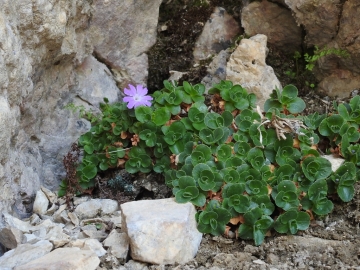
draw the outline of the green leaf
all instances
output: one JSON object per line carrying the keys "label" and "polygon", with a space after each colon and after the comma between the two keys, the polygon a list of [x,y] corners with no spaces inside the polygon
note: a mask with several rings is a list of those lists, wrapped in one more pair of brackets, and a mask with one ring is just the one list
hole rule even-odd
{"label": "green leaf", "polygon": [[252,197],[252,202],[256,204],[258,208],[260,208],[262,211],[263,215],[271,215],[275,209],[275,205],[271,202],[270,198],[266,195],[262,195],[260,196],[256,196]]}
{"label": "green leaf", "polygon": [[328,188],[326,180],[322,179],[316,181],[309,187],[308,192],[309,199],[312,201],[316,201],[327,196],[327,192]]}
{"label": "green leaf", "polygon": [[205,128],[199,132],[199,137],[207,144],[213,144],[220,140],[223,137],[224,133],[221,127],[214,130],[213,130]]}
{"label": "green leaf", "polygon": [[155,110],[152,115],[152,121],[158,126],[164,125],[166,122],[170,120],[171,115],[169,111],[166,108],[162,107],[164,108],[159,108],[155,109]]}
{"label": "green leaf", "polygon": [[275,202],[277,206],[287,211],[293,208],[297,208],[298,207],[300,202],[296,193],[292,191],[280,191],[275,198]]}
{"label": "green leaf", "polygon": [[84,151],[88,154],[92,154],[94,152],[94,148],[93,144],[89,143],[84,146]]}
{"label": "green leaf", "polygon": [[151,107],[143,106],[139,106],[135,108],[135,114],[136,118],[139,122],[144,123],[151,121],[152,111]]}
{"label": "green leaf", "polygon": [[353,199],[355,191],[354,186],[347,186],[339,185],[337,189],[337,193],[342,201],[347,202],[351,201]]}
{"label": "green leaf", "polygon": [[209,166],[205,164],[197,164],[193,169],[192,175],[199,185],[202,190],[207,191],[212,190],[215,186],[215,181],[214,183],[215,178],[214,174],[211,170]]}
{"label": "green leaf", "polygon": [[189,186],[184,189],[179,190],[175,195],[176,202],[180,203],[184,203],[188,202],[193,199],[198,197],[199,193],[199,189],[194,186]]}
{"label": "green leaf", "polygon": [[262,214],[262,210],[259,208],[254,208],[252,209],[246,213],[244,215],[245,224],[251,225],[255,225],[256,221],[261,218]]}
{"label": "green leaf", "polygon": [[225,181],[225,183],[238,183],[240,179],[239,173],[234,169],[232,168],[224,168],[226,169],[222,169],[220,173],[222,176],[223,181]]}
{"label": "green leaf", "polygon": [[311,181],[319,180],[320,179],[326,179],[331,173],[331,164],[327,159],[320,157],[307,157],[303,162],[301,167],[303,172],[307,178]]}
{"label": "green leaf", "polygon": [[90,164],[86,166],[81,170],[83,171],[81,171],[84,176],[88,179],[91,179],[95,177],[97,173],[97,167],[92,164]]}
{"label": "green leaf", "polygon": [[293,100],[287,105],[287,109],[288,109],[290,113],[295,114],[301,113],[306,107],[306,105],[304,101],[300,98],[299,99],[298,97]]}
{"label": "green leaf", "polygon": [[291,85],[286,85],[283,89],[281,93],[280,102],[282,102],[284,104],[288,104],[296,98],[298,94],[298,90],[295,85],[289,84]]}
{"label": "green leaf", "polygon": [[228,159],[232,154],[232,149],[229,145],[225,144],[221,144],[223,145],[219,145],[216,150],[216,154],[219,161],[224,161]]}
{"label": "green leaf", "polygon": [[259,196],[263,195],[267,195],[268,191],[268,188],[265,182],[257,180],[246,181],[246,192],[251,195],[255,195]]}
{"label": "green leaf", "polygon": [[334,206],[333,203],[329,200],[326,198],[325,197],[318,199],[319,200],[313,202],[313,206],[312,210],[315,214],[320,215],[326,215],[330,213],[332,211]]}
{"label": "green leaf", "polygon": [[344,118],[340,115],[334,114],[336,115],[331,115],[330,117],[326,118],[327,122],[327,124],[330,130],[334,133],[339,133],[342,126],[345,122]]}
{"label": "green leaf", "polygon": [[253,231],[253,225],[241,224],[239,228],[239,237],[245,240],[249,240],[254,238]]}
{"label": "green leaf", "polygon": [[205,118],[203,119],[206,126],[211,129],[216,129],[216,128],[224,125],[224,121],[222,117],[218,114],[213,112],[214,113],[210,113],[206,114]]}

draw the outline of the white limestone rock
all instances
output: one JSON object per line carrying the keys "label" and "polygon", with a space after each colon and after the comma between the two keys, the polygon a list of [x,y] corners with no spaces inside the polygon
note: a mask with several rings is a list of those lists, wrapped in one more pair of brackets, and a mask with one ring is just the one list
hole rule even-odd
{"label": "white limestone rock", "polygon": [[42,240],[34,244],[22,244],[18,246],[18,247],[7,252],[0,258],[0,263],[1,269],[12,269],[16,266],[19,266],[41,257],[48,253],[52,250],[53,246],[50,242],[45,240]]}
{"label": "white limestone rock", "polygon": [[76,247],[68,247],[66,248],[60,248],[53,251],[40,258],[31,261],[21,266],[15,268],[14,270],[41,270],[39,269],[48,270],[56,270],[60,269],[63,270],[95,270],[100,262],[99,258],[93,251],[89,250],[82,250]]}
{"label": "white limestone rock", "polygon": [[267,65],[265,61],[267,53],[267,46],[266,48],[267,38],[265,35],[259,34],[247,39],[242,39],[239,45],[231,55],[227,64],[226,75],[227,73],[226,79],[231,81],[235,84],[239,84],[246,88],[249,93],[254,93],[257,97],[258,104],[262,109],[265,102],[276,87],[281,90],[282,88],[281,84],[274,72],[273,68]]}
{"label": "white limestone rock", "polygon": [[118,204],[116,201],[108,199],[91,199],[91,200],[84,202],[83,202],[76,207],[75,212],[75,213],[80,219],[93,218],[99,215],[109,215],[118,210]]}
{"label": "white limestone rock", "polygon": [[103,245],[108,248],[108,252],[116,257],[121,263],[125,262],[126,259],[128,254],[129,248],[129,239],[126,233],[120,233],[115,230],[112,230],[108,237],[104,240]]}
{"label": "white limestone rock", "polygon": [[54,204],[57,200],[57,195],[48,189],[42,186],[41,187],[42,192],[46,195],[46,196],[50,203]]}
{"label": "white limestone rock", "polygon": [[182,264],[194,258],[198,250],[203,235],[197,230],[195,218],[196,209],[191,203],[181,204],[176,203],[173,198],[168,199],[136,201],[125,203],[121,205],[123,225],[123,229],[127,234],[130,240],[131,257],[135,260],[156,264],[171,264],[178,263]]}
{"label": "white limestone rock", "polygon": [[71,212],[68,212],[68,216],[73,224],[76,226],[79,226],[79,222],[80,223],[78,218],[75,213]]}
{"label": "white limestone rock", "polygon": [[21,220],[15,217],[14,217],[7,213],[3,213],[4,221],[4,227],[10,228],[11,227],[15,228],[23,232],[24,233],[29,233],[32,228],[34,227],[27,222]]}
{"label": "white limestone rock", "polygon": [[85,241],[84,239],[84,244],[83,249],[89,249],[93,251],[98,257],[101,257],[105,255],[106,254],[106,250],[105,250],[100,242],[96,239],[86,239]]}
{"label": "white limestone rock", "polygon": [[48,239],[53,244],[55,248],[61,247],[68,243],[70,240],[69,236],[67,234],[63,233],[62,228],[61,230],[57,229],[60,227],[55,227],[47,234],[46,239]]}

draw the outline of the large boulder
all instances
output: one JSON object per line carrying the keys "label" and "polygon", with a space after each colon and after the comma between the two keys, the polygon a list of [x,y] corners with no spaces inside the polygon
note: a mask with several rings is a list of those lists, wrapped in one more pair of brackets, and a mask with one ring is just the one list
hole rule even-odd
{"label": "large boulder", "polygon": [[136,1],[128,0],[124,1],[80,0],[69,1],[65,0],[51,1],[11,0],[2,0],[0,4],[0,91],[0,145],[0,185],[2,189],[0,196],[0,211],[12,213],[19,217],[30,216],[34,195],[41,185],[54,191],[66,174],[62,164],[64,155],[70,150],[70,145],[77,140],[80,135],[88,130],[90,126],[88,121],[64,108],[71,103],[99,112],[99,104],[105,96],[112,102],[118,101],[121,96],[120,88],[129,83],[146,83],[147,73],[147,51],[155,42],[159,8],[161,0],[152,1],[144,0]]}
{"label": "large boulder", "polygon": [[315,2],[312,0],[285,0],[285,3],[290,7],[294,14],[296,20],[299,25],[303,25],[306,31],[306,35],[305,40],[306,44],[310,47],[315,45],[320,47],[324,46],[334,39],[338,31],[339,17],[341,13],[341,0],[335,0],[331,1],[325,0],[318,0]]}
{"label": "large boulder", "polygon": [[241,17],[242,25],[247,36],[253,36],[257,34],[262,34],[266,35],[268,44],[277,48],[288,54],[292,54],[296,51],[300,51],[301,49],[302,38],[301,29],[297,24],[291,13],[291,11],[276,4],[266,1],[259,2],[255,1],[243,8]]}

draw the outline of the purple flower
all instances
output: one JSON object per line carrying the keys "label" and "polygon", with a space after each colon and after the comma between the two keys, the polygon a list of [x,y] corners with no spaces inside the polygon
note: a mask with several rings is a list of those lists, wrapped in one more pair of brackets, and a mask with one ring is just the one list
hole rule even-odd
{"label": "purple flower", "polygon": [[127,108],[132,109],[130,108],[135,108],[139,106],[151,106],[151,102],[150,101],[154,99],[150,96],[146,95],[148,93],[148,89],[147,88],[140,85],[134,86],[129,84],[130,89],[124,88],[124,92],[127,96],[123,98],[123,101],[127,103]]}

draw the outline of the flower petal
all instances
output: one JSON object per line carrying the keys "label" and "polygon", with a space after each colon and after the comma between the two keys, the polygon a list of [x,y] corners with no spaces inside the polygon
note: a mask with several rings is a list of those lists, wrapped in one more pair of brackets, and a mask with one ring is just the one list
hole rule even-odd
{"label": "flower petal", "polygon": [[128,102],[127,107],[129,109],[135,108],[135,101],[134,100],[130,100],[132,101]]}
{"label": "flower petal", "polygon": [[133,96],[136,95],[137,91],[135,87],[132,85],[130,84],[128,85],[130,89],[125,88],[124,91],[125,94],[129,96]]}
{"label": "flower petal", "polygon": [[145,86],[145,88],[141,85],[137,85],[136,87],[138,95],[143,96],[145,96],[148,92],[148,90]]}
{"label": "flower petal", "polygon": [[124,91],[125,95],[130,96],[132,95],[132,93],[130,89],[124,88]]}
{"label": "flower petal", "polygon": [[151,102],[144,100],[142,102],[144,106],[146,106],[150,107],[151,106]]}
{"label": "flower petal", "polygon": [[143,95],[142,100],[148,101],[153,100],[153,97],[149,96],[144,96]]}

